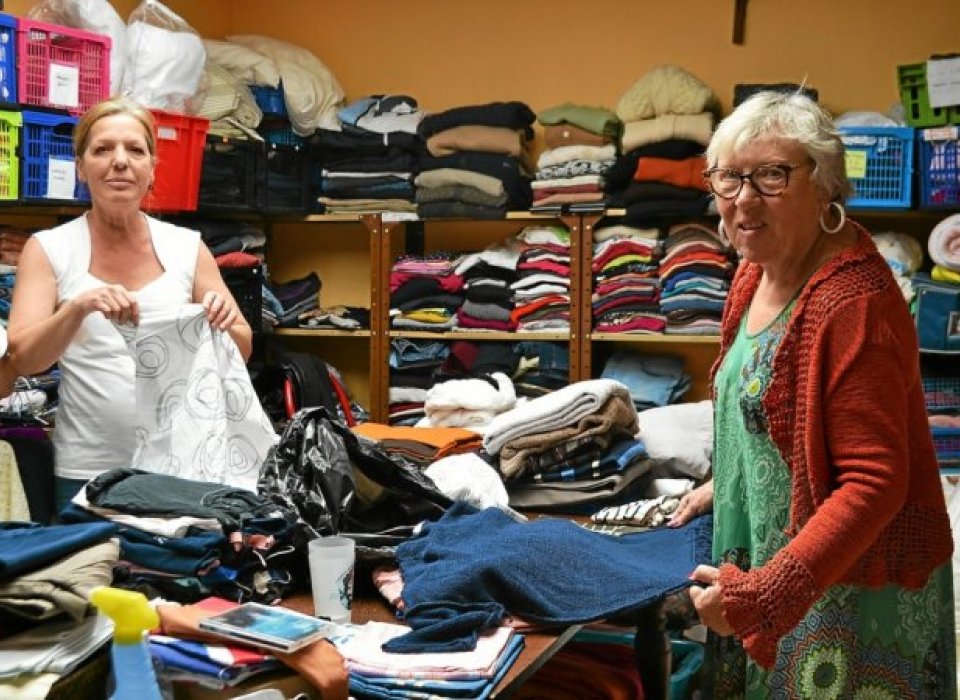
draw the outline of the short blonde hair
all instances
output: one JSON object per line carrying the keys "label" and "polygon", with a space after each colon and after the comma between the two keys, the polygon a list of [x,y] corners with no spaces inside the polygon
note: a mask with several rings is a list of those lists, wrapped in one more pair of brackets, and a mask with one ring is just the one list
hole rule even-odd
{"label": "short blonde hair", "polygon": [[762,138],[778,138],[794,141],[804,148],[814,164],[812,179],[833,201],[844,202],[853,190],[845,171],[844,146],[829,113],[808,97],[798,92],[783,93],[762,90],[743,102],[719,124],[706,150],[706,156],[709,167],[716,167],[721,158],[726,158],[750,142]]}
{"label": "short blonde hair", "polygon": [[90,108],[81,116],[74,130],[73,138],[75,158],[81,158],[89,144],[90,132],[94,124],[103,118],[120,114],[128,114],[136,119],[143,127],[150,157],[156,158],[155,124],[151,113],[145,108],[136,102],[126,97],[118,96],[101,101]]}

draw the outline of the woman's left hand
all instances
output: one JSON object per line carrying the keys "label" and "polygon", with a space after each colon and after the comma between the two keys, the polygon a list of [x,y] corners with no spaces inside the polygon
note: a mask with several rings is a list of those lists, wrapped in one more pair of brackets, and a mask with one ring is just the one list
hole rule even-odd
{"label": "woman's left hand", "polygon": [[691,577],[703,586],[692,586],[689,590],[691,599],[702,623],[721,636],[728,636],[733,634],[733,629],[723,616],[722,593],[719,581],[719,572],[716,567],[700,565],[695,570]]}
{"label": "woman's left hand", "polygon": [[211,326],[225,331],[229,329],[236,320],[240,317],[240,313],[232,299],[215,290],[208,290],[203,296],[201,303],[206,312],[206,316]]}

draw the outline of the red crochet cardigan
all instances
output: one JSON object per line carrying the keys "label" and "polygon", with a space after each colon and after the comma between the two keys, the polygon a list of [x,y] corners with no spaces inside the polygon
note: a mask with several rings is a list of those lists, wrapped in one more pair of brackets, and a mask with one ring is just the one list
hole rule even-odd
{"label": "red crochet cardigan", "polygon": [[[746,573],[729,564],[719,567],[725,615],[751,657],[764,667],[773,667],[779,639],[795,627],[813,604],[832,585],[846,583],[878,587],[892,582],[912,589],[923,586],[934,569],[949,560],[954,546],[923,399],[915,327],[891,272],[866,231],[858,226],[858,244],[834,256],[810,279],[798,299],[774,361],[773,378],[763,402],[773,440],[791,472],[790,543],[765,564]],[[755,264],[743,263],[737,273],[724,312],[720,359],[726,354],[759,283],[762,270]]]}

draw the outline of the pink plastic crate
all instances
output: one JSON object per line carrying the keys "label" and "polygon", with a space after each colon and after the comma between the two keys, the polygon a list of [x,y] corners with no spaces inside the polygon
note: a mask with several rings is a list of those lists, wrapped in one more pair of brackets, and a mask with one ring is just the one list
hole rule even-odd
{"label": "pink plastic crate", "polygon": [[111,38],[77,29],[21,18],[17,26],[18,98],[22,104],[63,109],[74,115],[79,115],[98,102],[108,97],[110,89],[110,60]]}

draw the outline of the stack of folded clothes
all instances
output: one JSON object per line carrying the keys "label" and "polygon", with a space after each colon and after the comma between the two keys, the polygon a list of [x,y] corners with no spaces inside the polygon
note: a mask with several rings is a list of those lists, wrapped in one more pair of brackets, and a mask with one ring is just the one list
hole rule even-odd
{"label": "stack of folded clothes", "polygon": [[[403,95],[376,95],[362,98],[338,110],[343,138],[333,138],[321,132],[312,140],[315,145],[326,141],[325,147],[316,149],[322,160],[320,201],[327,211],[413,211],[414,189],[412,182],[418,146],[412,139],[423,116],[414,98]],[[357,147],[354,152],[329,146],[348,146],[352,140]],[[374,140],[379,140],[381,147],[374,147]],[[411,146],[407,151],[402,148],[401,144]],[[388,146],[392,138],[395,147]]]}
{"label": "stack of folded clothes", "polygon": [[264,319],[272,325],[278,325],[284,327],[295,327],[299,325],[299,316],[319,307],[319,295],[322,283],[316,272],[310,272],[305,276],[284,282],[270,284],[265,287],[270,294],[264,297],[265,306],[263,311]]}
{"label": "stack of folded clothes", "polygon": [[511,506],[544,508],[562,510],[591,503],[607,503],[612,499],[632,493],[651,466],[642,444],[632,438],[638,429],[637,414],[627,387],[616,381],[600,379],[571,384],[551,394],[534,399],[496,417],[488,427],[483,442],[485,451],[497,460],[496,464],[506,486]]}
{"label": "stack of folded clothes", "polygon": [[437,251],[423,256],[405,254],[398,257],[391,268],[390,283],[391,292],[390,303],[391,327],[412,330],[447,330],[456,326],[456,315],[463,302],[464,281],[457,268],[461,255],[449,252]]}
{"label": "stack of folded clothes", "polygon": [[514,307],[510,287],[518,278],[517,265],[521,255],[515,239],[508,239],[503,245],[493,247],[481,252],[469,254],[462,259],[456,269],[456,273],[464,279],[465,299],[463,305],[456,313],[457,326],[461,328],[501,331],[514,331],[517,323],[512,318]]}
{"label": "stack of folded clothes", "polygon": [[429,154],[421,159],[420,171],[415,180],[417,188],[417,210],[420,218],[466,218],[489,219],[502,218],[508,210],[529,209],[531,198],[529,175],[531,168],[530,142],[533,136],[532,126],[535,116],[528,106],[519,102],[498,102],[481,105],[459,107],[424,117],[417,132],[425,142]]}
{"label": "stack of folded clothes", "polygon": [[608,109],[567,103],[541,112],[538,116],[539,123],[543,125],[546,148],[540,156],[535,180],[532,184],[534,210],[555,208],[565,205],[601,205],[604,200],[604,173],[613,165],[622,127],[619,117]]}
{"label": "stack of folded clothes", "polygon": [[570,233],[566,228],[558,226],[527,226],[517,236],[521,252],[517,266],[519,279],[511,284],[515,308],[511,317],[516,324],[518,331],[568,331],[570,326]]}
{"label": "stack of folded clothes", "polygon": [[614,223],[596,229],[594,233],[591,268],[593,277],[593,291],[591,300],[594,331],[606,332],[658,333],[663,331],[666,324],[658,304],[660,285],[657,261],[659,257],[658,240],[659,231],[655,228],[643,228]]}
{"label": "stack of folded clothes", "polygon": [[389,404],[389,421],[391,425],[414,425],[424,417],[424,404],[428,390],[436,382],[435,373],[450,353],[450,344],[429,340],[415,340],[403,338],[391,339],[391,347],[389,359],[390,371]]}
{"label": "stack of folded clothes", "polygon": [[663,244],[665,254],[658,265],[662,289],[659,307],[666,318],[665,333],[699,335],[719,335],[723,308],[735,267],[729,247],[722,242],[713,228],[697,223],[683,223],[671,227]]}
{"label": "stack of folded clothes", "polygon": [[706,163],[702,156],[712,134],[718,108],[718,103],[712,91],[695,77],[677,66],[660,66],[650,71],[625,93],[619,101],[616,112],[625,124],[620,144],[623,154],[606,174],[606,185],[610,206],[627,208],[629,217],[634,221],[653,216],[699,216],[706,212],[711,200],[701,176]]}

